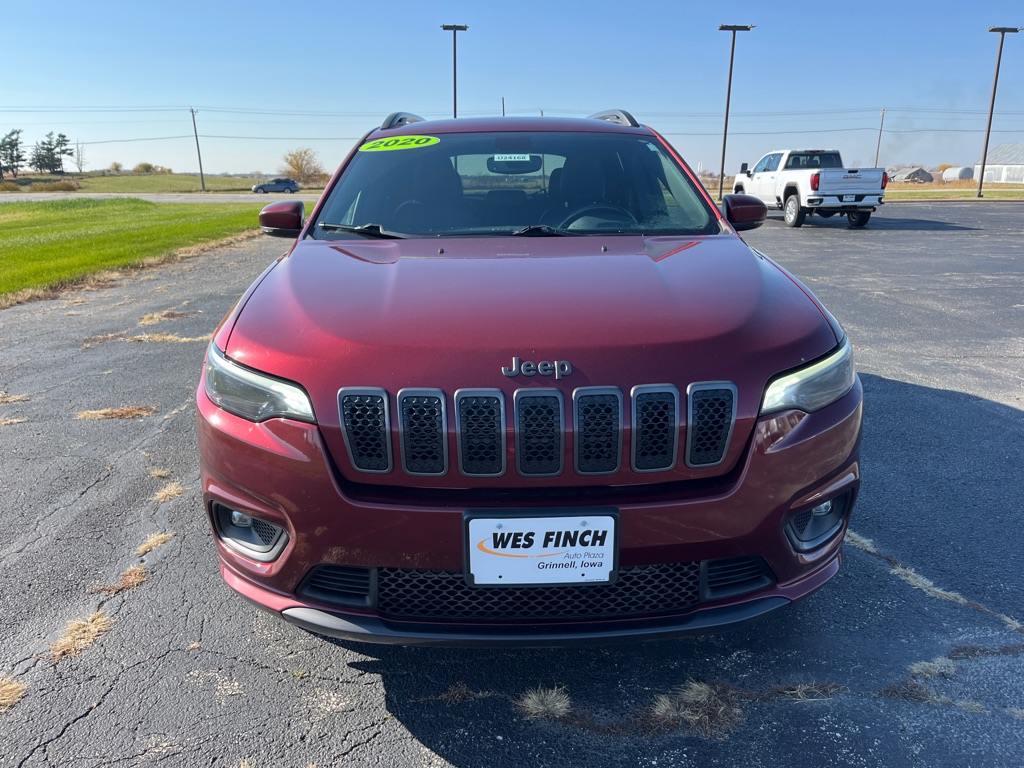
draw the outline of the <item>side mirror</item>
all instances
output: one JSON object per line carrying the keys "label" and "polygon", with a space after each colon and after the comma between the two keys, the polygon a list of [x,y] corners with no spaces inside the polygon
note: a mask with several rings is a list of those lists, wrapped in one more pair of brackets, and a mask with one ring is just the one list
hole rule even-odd
{"label": "side mirror", "polygon": [[749,165],[745,162],[741,164],[740,170],[740,174],[743,175],[752,176],[748,169]]}
{"label": "side mirror", "polygon": [[300,201],[283,201],[270,204],[264,207],[259,214],[259,223],[261,231],[265,234],[276,237],[295,238],[301,233],[304,223],[304,203]]}
{"label": "side mirror", "polygon": [[737,232],[752,230],[762,226],[766,220],[767,206],[759,199],[750,195],[738,194],[724,195],[722,204],[724,216]]}

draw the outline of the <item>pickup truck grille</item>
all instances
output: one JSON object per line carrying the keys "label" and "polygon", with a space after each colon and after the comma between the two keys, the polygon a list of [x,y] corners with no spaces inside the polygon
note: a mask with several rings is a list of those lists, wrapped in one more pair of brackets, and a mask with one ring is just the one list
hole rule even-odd
{"label": "pickup truck grille", "polygon": [[[368,473],[389,473],[398,464],[406,475],[442,476],[453,470],[448,454],[449,402],[453,404],[456,453],[455,470],[467,477],[498,477],[507,474],[509,461],[508,424],[515,444],[510,458],[517,475],[525,477],[546,477],[564,474],[567,464],[580,476],[614,474],[622,468],[624,450],[628,452],[629,467],[636,473],[671,471],[678,463],[680,428],[685,427],[685,465],[695,468],[715,466],[724,460],[732,436],[736,412],[736,387],[727,381],[691,384],[681,405],[681,392],[673,385],[643,385],[632,388],[627,404],[620,389],[609,387],[580,387],[573,392],[570,405],[560,390],[540,388],[516,391],[509,415],[504,393],[496,389],[461,389],[451,396],[438,389],[402,389],[394,399],[396,430],[392,430],[392,396],[383,388],[343,388],[338,395],[341,428],[351,464],[356,470]],[[572,424],[572,457],[566,455],[566,424]],[[631,427],[627,446],[624,439],[627,413]],[[397,430],[397,462],[393,457],[393,434]]]}

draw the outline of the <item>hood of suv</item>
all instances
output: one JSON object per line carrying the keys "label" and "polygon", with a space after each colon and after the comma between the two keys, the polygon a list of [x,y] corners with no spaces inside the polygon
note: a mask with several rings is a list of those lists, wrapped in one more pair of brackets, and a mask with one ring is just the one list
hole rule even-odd
{"label": "hood of suv", "polygon": [[338,427],[338,390],[344,387],[381,387],[393,395],[404,388],[435,388],[450,394],[464,388],[500,388],[509,403],[517,388],[558,387],[570,403],[572,391],[581,387],[615,387],[627,394],[637,386],[669,383],[683,392],[694,382],[730,382],[737,387],[737,424],[752,425],[766,382],[774,375],[827,353],[838,341],[820,307],[787,274],[732,235],[693,238],[569,237],[359,241],[301,241],[260,284],[238,316],[225,351],[232,358],[253,368],[300,383],[309,393],[321,428]]}

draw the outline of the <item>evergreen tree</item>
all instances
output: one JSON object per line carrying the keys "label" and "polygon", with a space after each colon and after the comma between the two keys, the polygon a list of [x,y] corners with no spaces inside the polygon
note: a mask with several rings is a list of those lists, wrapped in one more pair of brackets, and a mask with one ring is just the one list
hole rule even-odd
{"label": "evergreen tree", "polygon": [[0,141],[0,179],[3,179],[3,171],[9,171],[13,178],[17,177],[26,160],[23,144],[21,138],[22,129],[14,129],[7,133]]}

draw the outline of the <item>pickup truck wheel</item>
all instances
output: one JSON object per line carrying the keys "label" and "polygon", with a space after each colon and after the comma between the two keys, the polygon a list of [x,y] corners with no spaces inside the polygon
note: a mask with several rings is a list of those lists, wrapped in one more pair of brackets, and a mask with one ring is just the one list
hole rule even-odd
{"label": "pickup truck wheel", "polygon": [[800,227],[804,222],[806,214],[806,210],[800,206],[798,195],[793,194],[786,198],[784,206],[784,219],[787,226],[792,227]]}
{"label": "pickup truck wheel", "polygon": [[871,215],[871,211],[856,211],[847,213],[849,225],[856,228],[862,227],[866,225]]}
{"label": "pickup truck wheel", "polygon": [[744,194],[744,188],[741,184],[740,186],[736,186],[734,189],[734,194]]}
{"label": "pickup truck wheel", "polygon": [[816,213],[822,218],[829,218],[834,215],[835,215],[836,211],[832,210],[823,210],[819,208]]}

